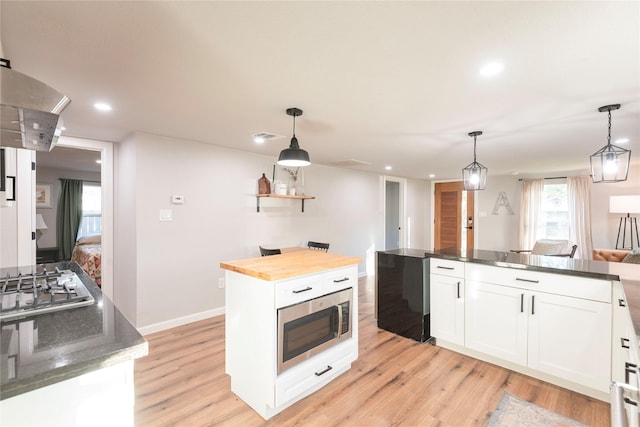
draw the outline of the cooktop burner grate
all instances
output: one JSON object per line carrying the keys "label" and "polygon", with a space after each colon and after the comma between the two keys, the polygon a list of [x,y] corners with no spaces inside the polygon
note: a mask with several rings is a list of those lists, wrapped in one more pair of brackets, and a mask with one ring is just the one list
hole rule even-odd
{"label": "cooktop burner grate", "polygon": [[61,270],[56,267],[55,271],[45,270],[31,274],[0,277],[0,320],[7,320],[20,317],[92,304],[95,301],[84,285],[79,279],[76,274],[69,270]]}

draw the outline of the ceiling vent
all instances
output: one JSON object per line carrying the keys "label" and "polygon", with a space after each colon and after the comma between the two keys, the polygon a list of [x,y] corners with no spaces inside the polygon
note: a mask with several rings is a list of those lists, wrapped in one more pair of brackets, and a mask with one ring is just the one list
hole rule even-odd
{"label": "ceiling vent", "polygon": [[372,164],[372,163],[364,161],[353,159],[347,159],[349,160],[344,160],[340,161],[332,162],[327,163],[327,165],[338,167],[345,167],[364,166],[368,166]]}
{"label": "ceiling vent", "polygon": [[266,132],[260,132],[252,135],[252,139],[255,141],[253,142],[262,143],[272,139],[282,138],[283,136],[270,133]]}

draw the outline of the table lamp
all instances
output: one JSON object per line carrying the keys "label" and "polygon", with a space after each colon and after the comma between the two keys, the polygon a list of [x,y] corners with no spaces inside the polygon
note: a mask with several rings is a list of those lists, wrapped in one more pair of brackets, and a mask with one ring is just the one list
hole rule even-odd
{"label": "table lamp", "polygon": [[36,247],[38,247],[38,241],[44,233],[42,230],[44,230],[49,229],[44,221],[42,214],[36,214]]}
{"label": "table lamp", "polygon": [[[637,224],[637,218],[630,215],[632,213],[640,213],[640,195],[623,195],[619,196],[610,196],[610,213],[626,213],[626,216],[620,217],[618,233],[616,243],[616,249],[634,249],[634,234],[635,236],[635,247],[640,246]],[[626,246],[627,236],[627,228],[630,242],[630,246]],[[621,239],[621,232],[622,234],[622,242]]]}

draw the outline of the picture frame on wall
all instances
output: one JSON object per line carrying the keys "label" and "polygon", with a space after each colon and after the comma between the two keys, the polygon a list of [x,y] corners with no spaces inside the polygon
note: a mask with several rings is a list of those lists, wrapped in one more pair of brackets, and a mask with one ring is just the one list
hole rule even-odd
{"label": "picture frame on wall", "polygon": [[51,184],[36,184],[35,199],[36,204],[36,208],[51,208]]}

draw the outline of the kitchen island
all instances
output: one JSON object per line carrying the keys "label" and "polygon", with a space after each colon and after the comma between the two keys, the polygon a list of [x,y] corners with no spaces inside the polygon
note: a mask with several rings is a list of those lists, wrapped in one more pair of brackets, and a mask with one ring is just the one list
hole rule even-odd
{"label": "kitchen island", "polygon": [[619,414],[625,412],[630,425],[638,425],[639,352],[638,339],[640,320],[640,265],[611,263],[552,256],[543,256],[481,250],[444,249],[435,251],[424,251],[423,255],[430,265],[431,334],[435,339],[435,344],[475,358],[487,361],[605,401],[614,400],[613,410]]}
{"label": "kitchen island", "polygon": [[0,425],[14,426],[31,425],[64,426],[133,425],[133,360],[148,354],[148,343],[75,262],[61,262],[30,267],[0,269],[0,276],[23,274],[58,268],[73,271],[95,299],[91,305],[29,316],[1,322],[2,336],[0,357]]}
{"label": "kitchen island", "polygon": [[[289,406],[324,386],[351,367],[351,363],[358,358],[358,307],[357,264],[361,262],[361,258],[305,249],[271,256],[223,262],[219,266],[225,270],[226,289],[225,326],[225,371],[231,378],[231,390],[266,420]],[[287,320],[290,313],[300,312],[297,317]]]}

